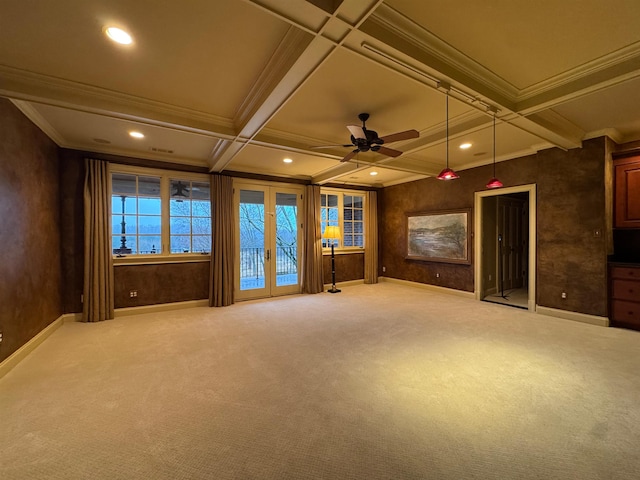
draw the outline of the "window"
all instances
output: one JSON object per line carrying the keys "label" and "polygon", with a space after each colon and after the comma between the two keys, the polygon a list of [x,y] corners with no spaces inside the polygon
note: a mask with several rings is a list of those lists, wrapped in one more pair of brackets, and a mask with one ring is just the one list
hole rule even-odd
{"label": "window", "polygon": [[199,179],[171,175],[167,172],[153,170],[148,173],[128,173],[129,168],[122,167],[123,172],[112,172],[112,251],[115,256],[176,254],[195,253],[209,253],[211,249],[211,222],[210,185],[207,176],[199,176]]}
{"label": "window", "polygon": [[209,183],[179,180],[171,179],[170,217],[170,253],[196,253],[209,252],[211,248],[211,214],[210,191]]}
{"label": "window", "polygon": [[341,230],[341,240],[334,240],[322,239],[322,244],[323,248],[329,248],[333,240],[335,248],[364,248],[364,195],[359,192],[347,192],[333,191],[328,189],[321,192],[321,226],[323,233],[326,226],[339,226]]}

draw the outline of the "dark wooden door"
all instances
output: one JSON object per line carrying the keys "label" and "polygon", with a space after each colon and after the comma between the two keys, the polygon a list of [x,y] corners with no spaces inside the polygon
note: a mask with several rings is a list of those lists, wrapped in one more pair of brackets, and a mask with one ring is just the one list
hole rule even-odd
{"label": "dark wooden door", "polygon": [[640,157],[632,157],[614,161],[615,169],[615,228],[640,228]]}
{"label": "dark wooden door", "polygon": [[504,197],[499,197],[498,202],[498,253],[500,260],[502,290],[507,290],[524,287],[526,274],[526,244],[527,240],[525,236],[527,220],[526,216],[525,201],[521,199]]}

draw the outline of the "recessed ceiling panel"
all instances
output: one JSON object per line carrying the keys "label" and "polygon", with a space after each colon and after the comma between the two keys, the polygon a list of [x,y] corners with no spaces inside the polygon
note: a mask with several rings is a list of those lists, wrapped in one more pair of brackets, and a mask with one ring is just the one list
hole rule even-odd
{"label": "recessed ceiling panel", "polygon": [[636,0],[538,0],[534,1],[472,0],[461,0],[454,2],[440,2],[405,0],[388,0],[386,3],[448,44],[487,68],[519,89],[523,89],[549,78],[563,73],[640,41],[640,30],[637,25],[640,18],[640,3]]}
{"label": "recessed ceiling panel", "polygon": [[[67,0],[61,1],[36,0],[0,2],[0,64],[200,111],[231,119],[289,28],[288,24],[247,3],[234,0],[194,0],[187,2],[159,2],[120,0]],[[129,31],[135,41],[129,46],[117,45],[107,39],[102,30],[105,25],[119,26]]]}
{"label": "recessed ceiling panel", "polygon": [[621,141],[628,142],[640,139],[640,78],[620,84],[608,89],[599,91],[555,107],[555,111],[585,131],[591,133],[601,133],[607,129],[615,129],[622,136]]}
{"label": "recessed ceiling panel", "polygon": [[[226,170],[235,171],[257,173],[268,175],[299,177],[304,177],[308,178],[317,173],[339,165],[339,160],[315,156],[273,148],[260,146],[248,145],[240,152],[226,168]],[[284,163],[285,158],[291,159],[292,163]]]}
{"label": "recessed ceiling panel", "polygon": [[[38,118],[33,118],[42,128],[65,147],[94,151],[107,151],[145,158],[158,158],[179,163],[197,163],[204,166],[218,139],[217,138],[119,119],[44,105],[29,104]],[[134,138],[129,135],[130,131],[140,132],[144,138]]]}

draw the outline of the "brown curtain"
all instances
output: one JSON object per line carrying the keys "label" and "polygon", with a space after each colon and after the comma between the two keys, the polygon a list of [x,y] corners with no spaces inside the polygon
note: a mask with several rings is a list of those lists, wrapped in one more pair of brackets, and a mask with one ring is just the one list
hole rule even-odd
{"label": "brown curtain", "polygon": [[234,232],[235,225],[233,203],[233,178],[217,174],[211,174],[212,205],[212,249],[209,302],[210,306],[215,307],[227,306],[233,304],[235,239]]}
{"label": "brown curtain", "polygon": [[321,212],[321,198],[319,185],[309,185],[305,187],[304,204],[303,257],[302,280],[302,287],[303,293],[321,293],[324,289],[322,267],[322,238],[320,214]]}
{"label": "brown curtain", "polygon": [[378,236],[377,213],[377,192],[373,191],[368,191],[366,198],[365,227],[365,253],[364,257],[365,284],[371,284],[378,283]]}
{"label": "brown curtain", "polygon": [[85,165],[86,169],[84,191],[84,273],[83,296],[83,322],[95,322],[114,318],[114,279],[110,232],[110,187],[108,162],[90,159],[85,159]]}

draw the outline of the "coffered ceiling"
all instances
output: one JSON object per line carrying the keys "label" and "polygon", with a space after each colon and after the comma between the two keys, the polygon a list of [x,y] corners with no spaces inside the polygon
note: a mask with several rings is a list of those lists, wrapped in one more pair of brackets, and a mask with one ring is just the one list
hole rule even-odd
{"label": "coffered ceiling", "polygon": [[[444,167],[448,148],[450,165],[457,171],[493,162],[493,112],[496,116],[496,160],[501,161],[553,147],[578,148],[583,140],[607,134],[619,143],[640,140],[640,3],[636,0],[565,0],[424,2],[415,0],[191,0],[179,2],[113,0],[33,0],[0,3],[0,95],[9,98],[61,147],[203,166],[215,172],[246,172],[313,181],[362,185],[390,185],[435,175]],[[419,130],[419,138],[384,145],[405,152],[395,159],[375,152],[361,152],[345,163],[340,160],[355,147],[311,148],[352,143],[346,125],[359,124],[358,113],[370,113],[367,127],[382,136],[410,129]],[[103,34],[105,26],[122,27],[134,37],[131,45],[116,45]],[[131,129],[144,133],[142,140],[129,137]],[[445,107],[449,95],[448,147]],[[458,147],[464,141],[472,144],[466,151]]]}

